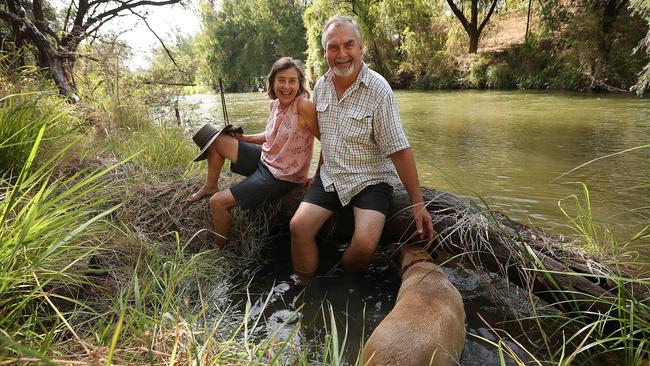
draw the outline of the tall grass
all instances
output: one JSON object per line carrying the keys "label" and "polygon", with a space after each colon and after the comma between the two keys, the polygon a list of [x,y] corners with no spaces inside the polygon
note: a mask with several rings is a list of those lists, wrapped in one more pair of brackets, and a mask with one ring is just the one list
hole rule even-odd
{"label": "tall grass", "polygon": [[[0,205],[0,305],[0,331],[6,344],[0,351],[0,357],[12,353],[20,355],[42,355],[55,341],[69,332],[79,341],[78,336],[70,324],[71,317],[84,310],[84,306],[71,296],[71,292],[87,282],[83,264],[98,247],[96,224],[112,211],[101,208],[105,201],[101,198],[89,197],[103,185],[99,178],[110,168],[95,172],[82,171],[66,178],[55,178],[52,174],[55,162],[66,150],[65,146],[50,160],[37,169],[32,167],[47,128],[44,124],[39,130],[30,152],[17,178],[11,181],[3,180]],[[29,351],[32,346],[37,346],[38,352]],[[7,144],[7,140],[0,142],[0,146]]]}
{"label": "tall grass", "polygon": [[[59,147],[65,144],[68,135],[75,129],[77,122],[71,109],[66,106],[63,100],[46,92],[27,93],[10,95],[0,99],[0,156],[0,173],[10,173],[14,171],[20,171],[21,166],[25,162],[33,147],[33,143],[42,127],[46,127],[47,133],[42,137],[42,141],[46,146],[55,141]],[[44,155],[41,151],[39,156]]]}
{"label": "tall grass", "polygon": [[100,142],[99,150],[123,158],[141,152],[129,163],[137,168],[137,171],[160,176],[186,176],[192,173],[196,173],[202,164],[192,164],[198,150],[181,127],[158,126],[150,124],[135,130],[124,130],[110,134],[106,140]]}
{"label": "tall grass", "polygon": [[[549,313],[537,308],[534,312],[549,314],[538,319],[544,322],[550,321],[560,325],[551,335],[547,334],[540,324],[539,329],[544,337],[561,335],[563,341],[560,347],[552,347],[545,343],[547,359],[538,359],[533,352],[528,352],[534,364],[570,365],[574,364],[585,365],[603,364],[604,362],[634,366],[647,364],[650,353],[650,299],[649,295],[650,279],[641,270],[636,277],[624,274],[622,268],[629,269],[629,263],[625,262],[629,246],[650,238],[650,225],[642,222],[639,231],[624,241],[620,241],[603,225],[598,224],[593,214],[589,191],[587,184],[581,183],[582,195],[575,194],[558,201],[559,210],[565,215],[569,226],[576,234],[574,239],[590,252],[615,265],[603,266],[593,263],[593,271],[589,276],[601,283],[607,283],[608,293],[598,297],[579,294],[559,287],[552,279],[557,275],[584,277],[583,273],[550,270],[544,267],[543,263],[532,255],[533,251],[526,242],[513,243],[529,258],[530,268],[523,269],[530,274],[543,276],[553,288],[548,293],[558,300],[546,306],[562,308],[562,312]],[[497,341],[490,341],[482,337],[477,337],[495,346],[502,356],[501,365],[513,362],[518,365],[525,365],[509,345],[513,343],[524,349],[511,335],[493,331],[497,336]],[[597,160],[650,146],[645,145],[592,160],[570,171],[571,172]],[[574,208],[571,214],[562,206],[566,200],[572,201]],[[500,231],[496,220],[489,220],[495,230]],[[646,181],[631,189],[647,187]],[[637,267],[647,265],[638,262]]]}
{"label": "tall grass", "polygon": [[[168,243],[150,241],[126,230],[121,230],[123,236],[118,239],[122,244],[121,263],[114,263],[110,271],[117,279],[118,288],[110,306],[85,327],[84,333],[103,353],[102,359],[120,364],[218,365],[311,365],[319,357],[305,346],[306,341],[301,333],[301,322],[295,322],[288,333],[281,336],[265,323],[264,313],[271,302],[272,292],[256,301],[247,290],[245,304],[232,304],[226,295],[233,289],[233,277],[237,270],[215,251],[191,252],[187,243],[182,245],[178,236],[173,236],[173,251]],[[323,365],[341,365],[346,346],[346,337],[340,338],[331,307],[329,313],[323,312],[323,316],[331,322],[319,355]],[[299,319],[298,309],[290,318]],[[107,298],[111,293],[103,293],[98,297]]]}

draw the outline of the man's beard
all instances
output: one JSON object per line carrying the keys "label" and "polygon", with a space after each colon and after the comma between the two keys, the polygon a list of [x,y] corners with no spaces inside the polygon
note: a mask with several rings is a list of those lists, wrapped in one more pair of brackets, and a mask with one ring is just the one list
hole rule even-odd
{"label": "man's beard", "polygon": [[355,64],[351,61],[349,67],[345,68],[341,68],[334,66],[331,67],[333,72],[336,76],[342,77],[346,77],[350,76],[354,72],[354,68]]}

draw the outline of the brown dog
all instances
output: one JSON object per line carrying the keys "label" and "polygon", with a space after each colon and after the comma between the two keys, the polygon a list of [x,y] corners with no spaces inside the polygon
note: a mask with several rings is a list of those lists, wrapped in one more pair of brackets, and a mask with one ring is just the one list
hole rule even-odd
{"label": "brown dog", "polygon": [[363,355],[364,365],[392,365],[406,366],[435,365],[458,365],[465,341],[465,313],[461,296],[457,289],[449,282],[445,274],[433,261],[427,251],[420,247],[403,247],[401,254],[401,263],[402,283],[393,309],[378,326],[370,336],[364,347]]}

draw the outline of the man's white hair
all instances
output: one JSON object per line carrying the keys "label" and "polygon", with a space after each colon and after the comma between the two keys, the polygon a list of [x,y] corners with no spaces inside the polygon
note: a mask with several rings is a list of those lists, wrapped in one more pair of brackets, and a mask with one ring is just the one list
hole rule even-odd
{"label": "man's white hair", "polygon": [[336,15],[331,17],[325,22],[322,34],[321,40],[322,46],[325,51],[326,47],[326,34],[331,25],[335,25],[335,27],[345,24],[351,24],[354,28],[357,35],[357,40],[360,45],[363,46],[363,38],[361,30],[359,25],[352,17],[340,15]]}

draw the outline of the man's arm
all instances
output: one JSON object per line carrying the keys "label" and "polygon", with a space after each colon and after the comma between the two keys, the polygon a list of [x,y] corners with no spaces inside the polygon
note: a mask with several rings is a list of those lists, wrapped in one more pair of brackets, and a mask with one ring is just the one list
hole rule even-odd
{"label": "man's arm", "polygon": [[419,180],[415,163],[411,148],[406,148],[389,155],[408,194],[411,202],[413,215],[416,225],[417,231],[421,239],[426,238],[428,242],[432,242],[434,233],[432,223],[432,219],[424,204],[423,197],[420,188]]}

